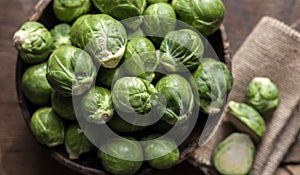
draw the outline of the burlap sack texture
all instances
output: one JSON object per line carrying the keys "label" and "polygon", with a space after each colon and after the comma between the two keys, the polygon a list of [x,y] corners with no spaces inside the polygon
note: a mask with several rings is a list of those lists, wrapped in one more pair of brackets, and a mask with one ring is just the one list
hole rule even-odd
{"label": "burlap sack texture", "polygon": [[[246,102],[245,92],[249,83],[256,76],[268,77],[279,87],[281,101],[279,106],[271,116],[266,116],[267,130],[263,139],[257,147],[256,157],[250,175],[273,175],[292,143],[295,141],[300,128],[300,109],[299,105],[300,95],[300,34],[288,26],[270,17],[263,17],[234,56],[232,60],[232,71],[234,79],[233,89],[229,95],[228,100],[233,100],[239,102]],[[227,136],[234,130],[234,127],[228,122],[224,111],[222,118],[223,120],[213,138],[204,146],[196,149],[195,153],[189,158],[190,162],[203,170],[207,174],[218,174],[214,169],[211,160],[214,148]]]}

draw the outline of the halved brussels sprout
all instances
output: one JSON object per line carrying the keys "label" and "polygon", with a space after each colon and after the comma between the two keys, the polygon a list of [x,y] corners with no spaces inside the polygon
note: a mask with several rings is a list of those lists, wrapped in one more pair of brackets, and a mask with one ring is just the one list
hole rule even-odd
{"label": "halved brussels sprout", "polygon": [[49,147],[53,147],[64,143],[65,132],[64,129],[64,124],[63,122],[50,107],[43,107],[34,112],[32,116],[30,125],[32,133],[36,137],[37,141]]}
{"label": "halved brussels sprout", "polygon": [[124,57],[124,63],[123,65],[126,70],[129,74],[134,76],[138,76],[151,82],[154,78],[155,77],[155,73],[154,73],[158,65],[158,60],[156,56],[156,51],[154,46],[151,41],[144,37],[139,36],[130,40],[127,45]]}
{"label": "halved brussels sprout", "polygon": [[166,121],[169,124],[174,125],[178,121],[181,123],[185,121],[191,116],[194,105],[194,95],[191,87],[188,81],[183,77],[179,75],[175,74],[171,74],[166,76],[159,80],[155,87],[157,89],[159,96],[160,99],[157,110],[158,108],[159,113],[163,113],[162,119]]}
{"label": "halved brussels sprout", "polygon": [[47,80],[46,75],[47,63],[40,63],[40,64],[32,66],[26,69],[22,76],[22,80],[21,84],[24,95],[33,103],[37,105],[42,105],[46,104],[50,102],[50,98],[52,91],[52,89]]}
{"label": "halved brussels sprout", "polygon": [[[129,123],[124,120],[116,113],[115,113],[113,117],[107,124],[113,131],[121,133],[126,133],[138,131],[142,130],[146,127],[144,126],[140,126]],[[128,115],[130,115],[129,113]]]}
{"label": "halved brussels sprout", "polygon": [[170,4],[166,3],[156,3],[147,7],[144,14],[145,15],[144,19],[143,28],[144,30],[150,38],[155,44],[159,44],[162,40],[163,37],[169,32],[175,30],[176,26],[176,16],[175,12],[173,8]]}
{"label": "halved brussels sprout", "polygon": [[76,120],[76,116],[74,110],[72,97],[66,97],[62,95],[55,91],[54,91],[51,96],[51,102],[53,110],[61,117],[68,120]]}
{"label": "halved brussels sprout", "polygon": [[135,77],[124,77],[122,78],[117,80],[114,85],[113,88],[112,93],[112,97],[114,105],[116,108],[123,112],[128,113],[136,112],[140,114],[145,114],[149,112],[150,111],[153,104],[153,100],[155,99],[157,91],[154,87],[149,81],[145,80]]}
{"label": "halved brussels sprout", "polygon": [[214,151],[213,160],[214,165],[218,171],[219,173],[229,175],[247,175],[252,167],[253,162],[255,153],[255,148],[253,143],[249,136],[245,134],[239,133],[234,133],[230,135],[225,139],[225,140],[220,143]]}
{"label": "halved brussels sprout", "polygon": [[260,141],[264,134],[266,129],[265,121],[264,120],[261,116],[255,109],[250,106],[246,104],[234,102],[235,101],[230,101],[228,104],[228,108],[229,112],[233,115],[229,115],[231,121],[237,129],[250,135],[255,142],[257,143]]}
{"label": "halved brussels sprout", "polygon": [[144,141],[150,141],[148,142],[144,142],[143,146],[145,155],[145,159],[146,158],[148,163],[153,167],[157,169],[167,169],[172,167],[176,165],[176,164],[179,159],[180,152],[175,141],[169,138],[163,137],[159,137],[161,136],[157,134],[153,134],[141,139]]}
{"label": "halved brussels sprout", "polygon": [[53,40],[50,33],[41,23],[29,21],[24,23],[19,30],[14,33],[13,39],[14,45],[19,52],[20,55],[24,62],[32,64],[33,63],[38,63],[43,61],[47,59],[50,54],[52,50]]}
{"label": "halved brussels sprout", "polygon": [[94,146],[85,135],[83,131],[82,131],[80,127],[77,123],[73,123],[75,124],[71,124],[66,130],[65,143],[66,150],[68,154],[70,159],[79,159],[79,156],[90,151],[94,148]]}
{"label": "halved brussels sprout", "polygon": [[62,46],[55,50],[51,55],[48,61],[48,67],[46,76],[52,88],[61,94],[65,96],[80,95],[90,88],[96,76],[96,70],[93,62],[91,58],[85,51],[75,47],[71,46]]}
{"label": "halved brussels sprout", "polygon": [[109,139],[105,144],[101,146],[101,148],[98,153],[98,156],[101,160],[103,166],[105,170],[115,175],[130,175],[134,174],[139,170],[142,165],[143,156],[143,151],[142,147],[135,139],[130,137],[131,138],[117,138]]}
{"label": "halved brussels sprout", "polygon": [[77,19],[74,23],[71,30],[71,40],[74,45],[80,48],[87,50],[95,61],[97,63],[106,68],[115,68],[119,63],[121,59],[124,54],[127,41],[127,36],[126,31],[122,24],[108,15],[104,14],[97,14],[93,15],[84,15]]}
{"label": "halved brussels sprout", "polygon": [[179,71],[180,72],[188,70],[192,71],[198,66],[203,55],[204,49],[202,41],[200,37],[197,33],[190,29],[181,29],[181,30],[169,32],[165,37],[161,44],[160,49],[161,52],[160,63],[164,68],[170,72],[175,72]]}
{"label": "halved brussels sprout", "polygon": [[217,30],[221,24],[224,16],[225,10],[224,4],[223,4],[222,0],[173,0],[172,3],[174,9],[178,15],[179,16],[179,20],[181,20],[189,24],[193,27],[197,29],[199,31],[205,36],[209,36]]}
{"label": "halved brussels sprout", "polygon": [[259,112],[262,114],[270,112],[276,109],[280,102],[279,93],[277,86],[268,78],[262,77],[255,77],[250,83],[248,87],[246,95],[247,95],[248,100],[248,104],[253,107]]}
{"label": "halved brussels sprout", "polygon": [[147,0],[147,4],[149,5],[162,2],[167,3],[168,3],[169,0]]}
{"label": "halved brussels sprout", "polygon": [[68,22],[72,22],[77,18],[85,14],[90,11],[91,7],[91,3],[90,0],[54,0],[53,5],[53,11],[56,17],[61,21]]}
{"label": "halved brussels sprout", "polygon": [[58,48],[63,45],[72,45],[72,43],[70,37],[71,27],[70,25],[65,23],[63,23],[56,25],[50,32],[52,37],[54,41],[53,45],[54,49]]}
{"label": "halved brussels sprout", "polygon": [[127,27],[134,30],[138,28],[143,21],[143,17],[142,16],[146,7],[147,3],[146,0],[96,0],[92,0],[93,3],[96,8],[100,11],[105,14],[107,14],[118,20],[125,20],[124,23]]}
{"label": "halved brussels sprout", "polygon": [[233,79],[232,75],[224,63],[215,60],[210,58],[205,58],[201,63],[197,69],[193,74],[193,79],[190,81],[195,81],[196,88],[199,94],[199,101],[200,109],[205,113],[218,113],[221,109],[226,100],[227,95],[230,91],[233,83]]}
{"label": "halved brussels sprout", "polygon": [[97,124],[103,124],[110,120],[112,118],[114,111],[112,100],[111,93],[110,91],[104,88],[95,86],[86,93],[82,99],[81,104],[81,108],[85,119],[89,122]]}

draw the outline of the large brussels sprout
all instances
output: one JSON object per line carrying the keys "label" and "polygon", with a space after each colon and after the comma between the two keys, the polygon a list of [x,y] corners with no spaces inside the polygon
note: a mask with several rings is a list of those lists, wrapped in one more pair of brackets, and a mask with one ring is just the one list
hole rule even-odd
{"label": "large brussels sprout", "polygon": [[159,113],[163,113],[162,119],[164,120],[168,123],[172,125],[174,125],[177,121],[182,122],[183,122],[189,118],[192,113],[192,112],[194,105],[194,97],[192,89],[188,81],[183,77],[179,75],[175,74],[171,74],[164,77],[160,80],[158,82],[155,86],[158,92],[160,100],[158,106],[157,110],[158,108]]}
{"label": "large brussels sprout", "polygon": [[32,66],[26,69],[22,76],[22,80],[21,84],[24,95],[33,103],[37,105],[42,105],[46,104],[50,102],[50,98],[52,91],[52,89],[47,80],[46,75],[47,63],[40,63],[40,64]]}
{"label": "large brussels sprout", "polygon": [[147,80],[151,82],[154,78],[155,77],[155,73],[154,73],[158,65],[158,60],[156,56],[156,51],[154,46],[151,41],[144,37],[139,36],[130,40],[127,45],[124,57],[124,63],[123,65],[126,70],[129,74],[134,76],[138,76]]}
{"label": "large brussels sprout", "polygon": [[161,55],[160,59],[160,63],[167,71],[174,72],[178,71],[180,72],[188,70],[192,71],[198,66],[203,55],[204,49],[203,43],[200,37],[197,33],[190,29],[181,29],[181,30],[169,32],[164,39],[160,47]]}
{"label": "large brussels sprout", "polygon": [[150,39],[157,44],[161,42],[163,37],[169,32],[175,30],[176,26],[176,15],[174,10],[170,4],[164,3],[156,3],[147,7],[144,14],[145,15],[144,19],[143,28],[145,32],[146,32],[148,36],[151,36]]}
{"label": "large brussels sprout", "polygon": [[90,11],[91,7],[91,3],[90,0],[54,0],[53,5],[53,11],[56,17],[60,20],[66,22],[72,22],[77,18],[85,14]]}
{"label": "large brussels sprout", "polygon": [[147,0],[147,4],[149,5],[162,2],[167,3],[168,3],[169,0]]}
{"label": "large brussels sprout", "polygon": [[90,91],[83,96],[81,103],[81,108],[85,119],[89,122],[99,124],[103,124],[110,120],[112,118],[114,111],[111,95],[110,91],[104,88],[96,86],[89,90]]}
{"label": "large brussels sprout", "polygon": [[174,9],[178,15],[180,20],[181,20],[189,24],[196,29],[201,32],[204,36],[208,36],[215,32],[218,29],[222,22],[224,16],[225,10],[224,4],[223,4],[222,0],[173,0],[172,3]]}
{"label": "large brussels sprout", "polygon": [[[144,126],[140,126],[129,123],[124,120],[116,113],[115,113],[113,117],[107,124],[113,131],[121,133],[126,133],[138,131],[142,130],[146,127]],[[120,116],[127,115],[132,115],[130,114],[123,114]]]}
{"label": "large brussels sprout", "polygon": [[139,170],[142,165],[143,155],[143,150],[141,145],[132,138],[112,138],[114,139],[109,139],[105,144],[101,146],[101,148],[98,153],[98,156],[101,160],[103,166],[105,170],[113,174],[118,175],[130,175],[134,174]]}
{"label": "large brussels sprout", "polygon": [[219,113],[226,99],[227,95],[231,89],[233,81],[232,75],[224,63],[217,61],[213,59],[204,59],[197,69],[193,74],[193,79],[190,81],[195,81],[196,89],[198,90],[199,98],[199,102],[200,108],[203,112],[208,113]]}
{"label": "large brussels sprout", "polygon": [[88,51],[95,61],[97,63],[106,68],[115,68],[119,63],[121,59],[124,54],[127,41],[127,36],[126,31],[122,24],[108,15],[104,14],[96,14],[94,15],[86,15],[82,16],[75,21],[72,27],[71,32],[71,40],[74,45],[79,47]]}
{"label": "large brussels sprout", "polygon": [[62,46],[55,50],[51,55],[48,61],[48,67],[46,76],[52,88],[61,94],[65,96],[80,95],[90,88],[96,76],[96,70],[93,62],[91,58],[85,51],[75,47],[71,46]]}
{"label": "large brussels sprout", "polygon": [[153,85],[148,81],[135,77],[123,77],[115,82],[112,92],[112,97],[114,105],[116,108],[123,112],[128,113],[136,112],[140,114],[145,114],[149,112],[150,111],[153,104],[153,100],[157,92]]}
{"label": "large brussels sprout", "polygon": [[169,138],[163,137],[159,137],[159,135],[155,134],[154,134],[142,139],[143,141],[147,141],[149,142],[144,142],[143,146],[146,160],[151,166],[157,169],[167,169],[172,167],[176,165],[177,161],[179,160],[179,156],[180,154],[175,141]]}
{"label": "large brussels sprout", "polygon": [[83,132],[80,127],[77,123],[73,123],[75,124],[71,124],[66,130],[65,143],[66,150],[68,154],[70,159],[79,159],[79,156],[90,151],[94,148],[94,146],[88,139]]}
{"label": "large brussels sprout", "polygon": [[13,39],[14,45],[19,52],[20,55],[23,60],[24,61],[28,63],[38,63],[43,61],[47,59],[51,52],[53,43],[53,40],[50,33],[41,23],[37,22],[33,22],[29,21],[31,22],[25,22],[18,31],[16,31],[13,37]]}
{"label": "large brussels sprout", "polygon": [[64,126],[63,122],[50,107],[45,107],[37,110],[32,116],[30,125],[32,132],[36,138],[38,142],[39,142],[50,147],[53,147],[64,143],[64,139],[65,135]]}
{"label": "large brussels sprout", "polygon": [[280,101],[278,88],[276,86],[269,78],[261,77],[255,77],[250,83],[248,87],[246,95],[247,95],[248,100],[248,104],[255,108],[256,110],[262,114],[270,112],[276,109],[279,104]]}
{"label": "large brussels sprout", "polygon": [[72,97],[66,97],[62,95],[55,91],[54,91],[51,96],[51,102],[53,110],[61,117],[68,120],[76,120],[76,116],[74,110],[73,104],[73,100]]}
{"label": "large brussels sprout", "polygon": [[247,175],[252,167],[253,162],[255,153],[255,148],[253,143],[249,136],[245,134],[239,133],[234,133],[230,135],[227,138],[219,144],[214,151],[213,157],[213,161],[214,165],[218,171],[219,173],[229,175]]}
{"label": "large brussels sprout", "polygon": [[142,15],[143,15],[145,9],[147,4],[146,0],[96,0],[92,0],[93,3],[96,8],[102,12],[102,13],[107,14],[118,20],[124,20],[125,25],[129,28],[134,30],[138,28],[139,26],[143,21]]}
{"label": "large brussels sprout", "polygon": [[265,132],[266,128],[265,122],[261,115],[253,108],[247,104],[234,102],[235,101],[230,101],[228,104],[228,109],[231,115],[229,115],[230,119],[230,120],[237,129],[250,135],[256,143],[260,141],[260,140],[263,136]]}
{"label": "large brussels sprout", "polygon": [[61,24],[56,25],[50,32],[54,42],[53,45],[54,49],[58,48],[63,45],[72,45],[70,37],[71,27],[70,25],[65,23],[61,23]]}

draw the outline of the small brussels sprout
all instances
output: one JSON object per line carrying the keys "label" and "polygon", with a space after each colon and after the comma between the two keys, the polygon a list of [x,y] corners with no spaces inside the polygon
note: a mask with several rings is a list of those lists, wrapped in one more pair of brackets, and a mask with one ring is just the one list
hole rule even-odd
{"label": "small brussels sprout", "polygon": [[65,147],[70,159],[79,159],[79,156],[90,151],[94,148],[94,146],[85,135],[83,131],[82,131],[80,127],[76,122],[75,124],[71,124],[66,130],[65,143]]}
{"label": "small brussels sprout", "polygon": [[118,20],[126,20],[124,21],[123,21],[127,27],[134,30],[139,27],[142,22],[143,22],[143,18],[141,17],[143,14],[147,4],[146,0],[112,0],[114,1],[108,0],[92,0],[93,3],[96,8],[100,11],[105,14],[107,14]]}
{"label": "small brussels sprout", "polygon": [[153,167],[157,169],[167,169],[172,167],[176,165],[176,164],[179,159],[180,154],[179,150],[175,141],[169,138],[163,137],[159,137],[159,135],[158,134],[154,134],[142,139],[144,141],[150,141],[148,142],[144,142],[143,146],[145,155],[145,159],[146,158],[148,163]]}
{"label": "small brussels sprout", "polygon": [[266,128],[265,122],[261,115],[253,108],[250,106],[246,104],[234,102],[235,101],[230,101],[228,104],[228,109],[231,115],[229,115],[230,119],[230,120],[237,129],[250,135],[255,142],[258,143],[264,135]]}
{"label": "small brussels sprout", "polygon": [[122,78],[117,80],[114,85],[113,88],[112,93],[112,97],[114,105],[116,108],[123,112],[128,113],[136,112],[140,114],[145,114],[149,112],[150,111],[153,104],[153,101],[156,95],[157,91],[154,87],[149,81],[134,77],[124,77]]}
{"label": "small brussels sprout", "polygon": [[168,3],[169,0],[147,0],[147,4],[149,5],[157,3],[162,3],[160,2],[167,3]]}
{"label": "small brussels sprout", "polygon": [[179,75],[175,74],[171,74],[164,77],[160,80],[158,82],[155,86],[158,92],[160,100],[158,106],[157,110],[158,108],[159,113],[163,113],[162,119],[168,123],[168,124],[173,125],[178,121],[182,123],[188,119],[192,113],[192,112],[194,105],[194,95],[191,87],[188,81],[183,77]]}
{"label": "small brussels sprout", "polygon": [[53,110],[61,117],[68,120],[76,120],[76,116],[74,110],[72,97],[66,97],[62,95],[55,91],[54,91],[51,96],[51,102]]}
{"label": "small brussels sprout", "polygon": [[70,37],[71,27],[70,25],[65,23],[61,23],[61,24],[56,25],[50,32],[54,42],[53,45],[54,49],[58,48],[63,45],[72,45]]}
{"label": "small brussels sprout", "polygon": [[48,146],[49,147],[53,147],[64,143],[64,139],[65,135],[64,126],[63,122],[50,107],[44,107],[39,109],[32,115],[30,127],[33,134],[40,143]]}
{"label": "small brussels sprout", "polygon": [[[140,126],[129,123],[122,119],[119,115],[115,113],[113,117],[107,124],[113,131],[120,133],[126,133],[139,131],[144,129],[146,127],[144,126]],[[124,114],[120,115],[123,116],[123,115]],[[124,115],[126,115],[125,113]],[[128,115],[130,115],[129,113]]]}
{"label": "small brussels sprout", "polygon": [[81,102],[81,108],[85,119],[89,122],[97,124],[103,124],[110,120],[112,118],[114,111],[111,95],[110,91],[104,88],[96,86],[89,90],[84,96]]}
{"label": "small brussels sprout", "polygon": [[142,37],[138,36],[129,41],[127,45],[124,57],[124,66],[126,70],[129,74],[134,76],[138,76],[151,82],[154,78],[155,77],[155,73],[154,73],[158,65],[158,60],[156,56],[156,51],[154,46],[151,41],[144,37]]}
{"label": "small brussels sprout", "polygon": [[91,7],[91,3],[90,0],[54,0],[53,5],[53,11],[56,17],[61,21],[68,22],[72,22],[77,18],[85,14],[90,11]]}
{"label": "small brussels sprout", "polygon": [[37,105],[44,105],[50,102],[50,98],[52,91],[52,89],[47,80],[46,75],[47,63],[40,63],[40,64],[32,66],[26,69],[22,76],[22,80],[21,84],[24,95],[33,103]]}
{"label": "small brussels sprout", "polygon": [[247,175],[252,167],[253,162],[255,153],[255,148],[253,143],[249,136],[245,134],[239,133],[234,133],[230,135],[218,145],[214,151],[213,157],[213,161],[214,165],[218,171],[219,173],[229,175]]}
{"label": "small brussels sprout", "polygon": [[48,67],[46,76],[52,88],[64,96],[80,95],[90,88],[96,76],[96,69],[93,62],[91,58],[85,51],[75,47],[71,46],[62,46],[55,50],[51,55],[48,61]]}
{"label": "small brussels sprout", "polygon": [[101,160],[103,166],[105,170],[115,175],[130,175],[134,174],[139,170],[142,165],[143,155],[143,150],[141,145],[133,138],[114,138],[109,140],[102,146],[98,153],[98,156]]}
{"label": "small brussels sprout", "polygon": [[169,32],[164,39],[160,47],[161,55],[160,59],[160,63],[164,68],[170,72],[174,72],[178,71],[180,72],[188,70],[192,71],[199,65],[204,51],[204,47],[202,41],[200,37],[197,33],[190,29],[181,29],[181,30]]}
{"label": "small brussels sprout", "polygon": [[19,52],[20,55],[23,60],[27,63],[33,64],[34,63],[38,63],[46,60],[50,54],[52,50],[53,40],[50,33],[41,23],[37,22],[33,22],[29,21],[31,22],[25,22],[18,31],[16,31],[13,37],[13,39],[14,45]]}
{"label": "small brussels sprout", "polygon": [[233,83],[233,79],[232,75],[224,63],[217,61],[213,59],[204,59],[197,69],[193,74],[192,81],[194,81],[197,90],[199,95],[199,101],[200,109],[205,113],[219,113],[223,105],[226,100],[227,95],[230,91]]}
{"label": "small brussels sprout", "polygon": [[163,37],[169,32],[175,30],[176,26],[176,15],[174,10],[170,4],[164,3],[156,3],[147,7],[144,14],[145,15],[144,19],[143,28],[150,38],[154,43],[159,44],[162,40]]}
{"label": "small brussels sprout", "polygon": [[277,86],[268,78],[262,77],[255,77],[250,83],[248,87],[246,95],[248,99],[248,104],[253,107],[259,112],[262,114],[270,112],[276,109],[280,102],[279,93]]}
{"label": "small brussels sprout", "polygon": [[72,27],[71,32],[71,40],[74,45],[80,48],[87,50],[95,61],[97,63],[106,68],[115,68],[119,63],[125,51],[125,47],[127,43],[127,36],[126,31],[122,24],[108,15],[104,14],[96,14],[94,15],[86,15],[82,16],[75,21]]}
{"label": "small brussels sprout", "polygon": [[179,20],[181,20],[189,24],[196,29],[201,32],[204,36],[208,36],[215,32],[218,29],[222,22],[225,12],[225,8],[223,3],[222,0],[173,0],[172,3],[174,9],[178,15],[179,16]]}

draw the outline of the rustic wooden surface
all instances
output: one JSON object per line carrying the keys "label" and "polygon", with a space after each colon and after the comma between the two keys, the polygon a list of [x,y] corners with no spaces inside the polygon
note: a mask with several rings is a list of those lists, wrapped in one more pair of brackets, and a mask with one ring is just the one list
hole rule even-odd
{"label": "rustic wooden surface", "polygon": [[[0,0],[0,8],[0,65],[0,123],[0,175],[51,175],[55,174],[72,175],[76,174],[58,164],[43,151],[30,134],[28,129],[21,115],[21,112],[17,103],[17,99],[15,89],[15,66],[17,53],[13,47],[11,39],[14,32],[30,15],[30,11],[37,0]],[[231,49],[232,55],[237,50],[251,30],[263,15],[267,15],[275,17],[290,25],[294,25],[296,29],[300,29],[300,0],[287,0],[283,1],[273,0],[239,0],[224,0],[227,10],[226,17],[224,22],[231,45]],[[285,160],[276,174],[277,175],[300,175],[300,137],[299,140],[287,155]],[[196,175],[202,174],[199,171],[186,163],[178,167],[161,174],[168,174],[179,175],[183,174]]]}

